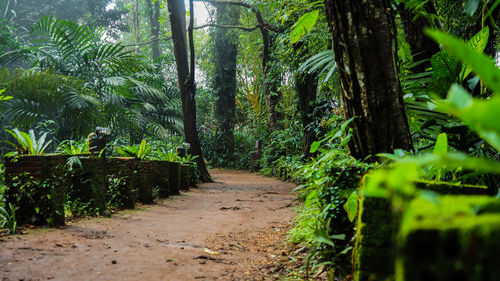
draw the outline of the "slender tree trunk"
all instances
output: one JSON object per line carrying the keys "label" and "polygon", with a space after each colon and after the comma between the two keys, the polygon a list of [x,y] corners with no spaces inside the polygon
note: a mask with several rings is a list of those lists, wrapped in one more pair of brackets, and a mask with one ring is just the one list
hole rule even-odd
{"label": "slender tree trunk", "polygon": [[[138,44],[140,43],[139,20],[139,0],[135,0],[133,17],[133,21],[134,35],[135,43]],[[139,47],[140,46],[136,45],[135,50],[135,54],[138,55],[139,53]]]}
{"label": "slender tree trunk", "polygon": [[266,104],[268,112],[268,128],[272,130],[280,129],[279,121],[284,117],[280,113],[279,106],[279,102],[282,96],[279,90],[281,81],[280,73],[276,72],[271,72],[272,60],[271,55],[272,45],[275,38],[269,35],[269,30],[273,29],[270,24],[265,21],[260,12],[259,8],[251,6],[251,5],[242,1],[232,1],[226,0],[222,1],[214,0],[195,0],[198,1],[210,3],[217,5],[233,5],[247,8],[252,10],[255,14],[262,37],[263,43],[263,50],[262,61],[264,81],[263,80],[264,90],[264,94],[266,98]]}
{"label": "slender tree trunk", "polygon": [[[421,16],[414,20],[415,16],[412,12],[406,9],[402,3],[398,7],[405,34],[406,41],[409,45],[413,56],[416,61],[425,59],[429,59],[440,50],[439,45],[436,43],[423,33],[424,29],[435,25],[430,23],[426,17]],[[412,69],[414,73],[419,73],[424,72],[426,68],[430,66],[430,61],[419,64]],[[428,14],[437,14],[432,0],[425,4],[424,8]]]}
{"label": "slender tree trunk", "polygon": [[152,49],[152,57],[153,61],[157,61],[157,60],[160,56],[159,40],[160,24],[159,20],[160,14],[160,5],[159,1],[155,1],[153,6],[152,0],[146,0],[147,5],[148,9],[149,18],[151,31]]}
{"label": "slender tree trunk", "polygon": [[279,122],[283,119],[283,115],[279,107],[279,104],[282,98],[282,94],[280,89],[281,85],[281,79],[282,79],[278,64],[280,64],[272,57],[272,52],[275,46],[276,36],[272,35],[273,36],[269,36],[267,48],[265,45],[264,48],[263,53],[266,61],[266,65],[264,67],[264,77],[265,81],[264,86],[265,95],[267,98],[266,102],[268,113],[268,128],[271,130],[278,130],[282,128]]}
{"label": "slender tree trunk", "polygon": [[[233,132],[235,123],[235,99],[237,88],[236,74],[238,45],[238,31],[218,27],[215,32],[215,71],[214,75],[215,79],[214,91],[216,96],[215,101],[215,117],[218,123],[218,138],[217,151],[218,155],[226,158],[231,163],[234,159],[234,136]],[[217,5],[217,25],[226,26],[237,26],[239,22],[240,11],[240,7],[228,5]]]}
{"label": "slender tree trunk", "polygon": [[[197,157],[197,162],[200,172],[202,181],[207,182],[212,182],[211,178],[206,168],[202,153],[196,125],[196,109],[195,96],[194,67],[194,50],[192,34],[192,25],[190,27],[191,71],[189,66],[188,57],[186,35],[186,27],[185,18],[186,12],[183,0],[169,0],[167,3],[170,16],[172,35],[174,46],[174,53],[176,61],[178,80],[181,95],[183,114],[183,120],[185,137],[186,141],[191,145],[191,153]],[[191,8],[191,17],[194,15],[193,11]],[[192,8],[192,1],[190,1],[191,6]]]}
{"label": "slender tree trunk", "polygon": [[309,151],[312,143],[316,140],[316,133],[313,129],[308,127],[313,121],[313,117],[310,115],[314,112],[314,107],[312,104],[316,99],[317,89],[318,83],[316,74],[300,74],[296,79],[296,85],[298,96],[298,102],[297,106],[300,113],[303,127],[303,134],[302,151],[303,159],[307,159],[311,156]]}
{"label": "slender tree trunk", "polygon": [[341,89],[345,119],[355,118],[351,125],[353,132],[349,147],[351,155],[358,159],[362,159],[384,152],[391,152],[398,148],[408,150],[412,149],[408,124],[406,117],[401,88],[395,62],[397,57],[395,45],[393,14],[388,1],[378,0],[325,0],[327,19],[330,25],[333,37],[335,58],[340,73]]}

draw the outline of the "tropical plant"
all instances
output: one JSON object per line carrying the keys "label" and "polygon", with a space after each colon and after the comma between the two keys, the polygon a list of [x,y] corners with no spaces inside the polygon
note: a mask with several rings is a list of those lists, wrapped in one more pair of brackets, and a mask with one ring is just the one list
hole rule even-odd
{"label": "tropical plant", "polygon": [[[500,125],[496,121],[500,117],[497,109],[500,105],[500,70],[492,59],[475,49],[465,42],[453,36],[443,32],[434,30],[427,30],[428,35],[439,43],[468,67],[493,91],[493,95],[487,99],[473,97],[463,88],[457,84],[452,85],[445,100],[438,102],[437,110],[455,116],[475,132],[497,151],[500,151]],[[436,145],[435,153],[428,153],[416,156],[403,157],[395,162],[390,169],[380,169],[372,172],[367,180],[365,196],[392,197],[398,209],[404,210],[408,200],[418,195],[429,196],[428,192],[420,192],[415,188],[414,181],[423,176],[425,167],[439,167],[445,169],[455,169],[470,170],[482,173],[500,174],[500,162],[484,157],[473,157],[461,152],[449,152],[436,147],[445,147],[444,135]]]}
{"label": "tropical plant", "polygon": [[166,152],[162,151],[157,151],[155,152],[157,160],[162,160],[166,161],[173,162],[177,161],[179,158],[177,152],[174,150],[170,150]]}
{"label": "tropical plant", "polygon": [[17,226],[17,222],[15,214],[15,207],[13,204],[9,203],[7,208],[3,206],[0,206],[0,227],[8,229],[8,233],[11,234],[15,234],[16,232]]}
{"label": "tropical plant", "polygon": [[[91,128],[98,124],[105,125],[120,134],[141,135],[145,133],[164,137],[170,133],[181,131],[180,120],[179,100],[173,87],[168,86],[160,71],[143,63],[123,45],[109,41],[103,28],[94,29],[68,21],[55,18],[51,16],[46,16],[34,25],[33,33],[41,37],[37,42],[38,46],[31,47],[15,50],[2,55],[0,59],[4,61],[23,59],[33,63],[39,71],[52,73],[52,78],[82,81],[77,87],[65,86],[58,90],[65,94],[75,92],[81,97],[82,90],[85,95],[94,95],[82,108],[91,110],[91,118],[81,118],[79,110],[72,110],[67,118],[71,118],[79,120],[91,120],[86,122]],[[32,120],[39,113],[29,97],[18,100],[14,117]],[[74,94],[63,98],[64,105],[75,105]],[[73,138],[81,137],[87,134],[89,130],[85,129],[75,129],[81,135],[68,135]],[[62,96],[56,94],[56,89],[47,90],[47,95]],[[66,125],[72,122],[59,122]],[[62,105],[60,100],[55,106]],[[60,118],[51,118],[58,122]],[[72,108],[66,106],[60,108]]]}
{"label": "tropical plant", "polygon": [[7,96],[3,95],[3,92],[6,90],[4,89],[0,89],[0,101],[6,101],[12,99],[12,97],[11,96]]}
{"label": "tropical plant", "polygon": [[5,130],[15,138],[18,143],[17,145],[11,142],[7,141],[10,144],[17,149],[16,153],[21,155],[25,154],[32,155],[40,155],[44,154],[45,149],[50,145],[51,141],[46,141],[47,133],[42,134],[42,135],[37,141],[35,134],[33,130],[31,130],[27,133],[20,131],[16,128],[12,130]]}
{"label": "tropical plant", "polygon": [[57,150],[62,153],[70,155],[79,154],[89,153],[89,146],[88,141],[84,140],[80,141],[67,140],[60,143]]}
{"label": "tropical plant", "polygon": [[52,136],[58,142],[68,138],[77,138],[82,137],[89,132],[100,118],[98,114],[99,103],[97,95],[87,87],[86,81],[70,76],[55,74],[52,70],[40,71],[32,70],[19,71],[10,82],[6,83],[7,87],[6,93],[14,98],[1,104],[1,108],[4,113],[3,118],[10,124],[23,130],[38,128],[41,124],[51,120],[53,121]]}
{"label": "tropical plant", "polygon": [[153,149],[152,149],[151,145],[147,144],[145,139],[144,141],[144,138],[139,145],[126,146],[119,148],[118,146],[116,149],[117,152],[122,155],[128,157],[132,157],[134,158],[143,160],[151,158],[152,156]]}

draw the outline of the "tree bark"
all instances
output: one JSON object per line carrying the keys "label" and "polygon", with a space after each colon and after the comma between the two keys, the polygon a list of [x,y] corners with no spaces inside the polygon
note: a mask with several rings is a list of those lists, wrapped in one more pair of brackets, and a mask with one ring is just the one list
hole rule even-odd
{"label": "tree bark", "polygon": [[[176,62],[178,81],[181,95],[183,115],[183,119],[185,138],[191,147],[191,154],[198,157],[196,159],[200,173],[200,179],[204,182],[211,182],[212,180],[205,164],[202,153],[196,125],[196,111],[195,94],[194,67],[189,68],[186,35],[186,26],[185,17],[186,13],[183,0],[169,0],[167,3],[170,16],[170,20],[174,47],[174,54]],[[192,26],[190,26],[190,33],[191,65],[194,65],[194,47],[192,44]],[[193,17],[193,11],[191,7],[191,17]],[[190,1],[191,6],[192,8],[192,1]]]}
{"label": "tree bark", "polygon": [[[235,99],[237,88],[236,74],[238,45],[238,32],[233,30],[217,28],[215,32],[215,69],[214,78],[215,106],[215,115],[218,125],[218,137],[217,152],[220,156],[225,158],[231,163],[234,159],[234,136],[233,132],[235,123]],[[225,5],[216,5],[217,13],[217,25],[226,25],[237,26],[239,22],[240,11],[240,7]]]}
{"label": "tree bark", "polygon": [[316,99],[317,89],[318,83],[316,74],[309,74],[305,73],[300,75],[296,79],[296,85],[298,96],[298,102],[297,106],[299,111],[301,115],[301,119],[303,127],[303,131],[302,154],[304,160],[308,159],[311,155],[309,151],[312,143],[317,140],[316,133],[313,129],[309,128],[309,126],[313,121],[313,117],[310,115],[314,112],[314,107],[312,104]]}
{"label": "tree bark", "polygon": [[412,149],[409,130],[396,63],[396,53],[393,14],[388,1],[378,0],[325,0],[327,19],[330,25],[333,38],[335,58],[339,70],[341,85],[341,90],[345,119],[356,118],[351,122],[352,136],[349,145],[351,155],[358,159],[364,159],[385,152],[389,153],[398,148],[408,150]]}
{"label": "tree bark", "polygon": [[271,53],[274,47],[276,36],[271,36],[267,35],[267,43],[268,44],[264,43],[263,50],[263,65],[264,87],[264,91],[266,98],[267,96],[266,104],[268,112],[268,129],[272,131],[281,129],[279,121],[283,119],[283,115],[279,108],[279,103],[282,97],[282,94],[280,90],[282,77],[276,62],[271,55]]}
{"label": "tree bark", "polygon": [[159,40],[160,24],[159,20],[160,14],[160,5],[159,1],[155,1],[153,6],[152,0],[146,0],[148,8],[148,10],[151,32],[151,44],[152,49],[151,53],[153,61],[156,62],[157,60],[160,56]]}
{"label": "tree bark", "polygon": [[[433,26],[425,16],[421,16],[414,20],[415,15],[410,11],[405,8],[403,4],[400,4],[398,8],[405,34],[405,38],[410,47],[412,55],[415,61],[429,59],[440,50],[439,45],[437,44],[427,36],[423,32],[425,28]],[[419,73],[424,72],[426,68],[430,66],[430,61],[419,64],[411,69],[415,73]],[[437,14],[433,2],[434,1],[428,1],[423,8],[429,14]]]}

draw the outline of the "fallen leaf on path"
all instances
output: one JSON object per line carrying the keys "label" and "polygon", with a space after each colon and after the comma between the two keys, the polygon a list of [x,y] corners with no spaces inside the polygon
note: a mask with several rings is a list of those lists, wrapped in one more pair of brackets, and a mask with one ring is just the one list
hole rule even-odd
{"label": "fallen leaf on path", "polygon": [[208,254],[211,255],[218,255],[219,253],[215,251],[211,250],[207,248],[203,248],[202,252],[203,250],[203,252]]}

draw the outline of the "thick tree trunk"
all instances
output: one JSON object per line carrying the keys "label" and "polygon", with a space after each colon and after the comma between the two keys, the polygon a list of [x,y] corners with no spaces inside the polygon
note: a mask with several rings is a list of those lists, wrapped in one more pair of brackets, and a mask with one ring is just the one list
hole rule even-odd
{"label": "thick tree trunk", "polygon": [[[415,15],[405,8],[403,4],[400,4],[398,8],[405,34],[406,41],[410,46],[411,51],[415,61],[429,59],[440,50],[439,45],[436,43],[423,33],[424,29],[433,26],[423,15],[414,20]],[[430,66],[430,61],[419,64],[412,69],[414,73],[419,73],[424,72],[426,68]],[[433,1],[428,1],[423,8],[430,14],[437,14],[433,2]]]}
{"label": "thick tree trunk", "polygon": [[[219,156],[226,158],[230,162],[234,160],[234,136],[233,132],[235,123],[235,99],[237,88],[236,73],[238,46],[238,31],[218,27],[215,32],[215,71],[214,75],[215,79],[214,83],[215,101],[215,117],[218,123],[218,137],[217,152]],[[239,22],[240,11],[240,7],[228,5],[217,5],[217,25],[226,26],[237,26]]]}
{"label": "thick tree trunk", "polygon": [[[205,182],[211,182],[212,180],[206,168],[202,153],[196,125],[196,110],[195,95],[194,72],[194,67],[190,70],[188,58],[186,35],[186,28],[185,17],[186,13],[183,0],[171,0],[167,1],[170,18],[173,42],[174,44],[174,53],[176,61],[178,80],[181,95],[183,114],[183,120],[185,137],[186,141],[191,145],[191,152],[194,156],[198,156],[197,161],[201,176],[201,180]],[[191,66],[194,61],[194,52],[191,51]],[[189,32],[192,34],[192,25]],[[191,8],[191,16],[193,16],[193,11]],[[190,36],[190,42],[192,42],[192,36]],[[191,50],[195,48],[191,45]]]}
{"label": "thick tree trunk", "polygon": [[307,159],[311,156],[309,152],[312,143],[317,140],[316,137],[316,133],[313,129],[308,127],[313,121],[313,117],[310,115],[314,112],[314,107],[312,104],[316,99],[317,89],[318,83],[317,78],[315,74],[300,74],[296,79],[296,85],[298,96],[298,102],[297,106],[299,111],[300,111],[303,128],[303,134],[302,151],[303,159]]}
{"label": "thick tree trunk", "polygon": [[340,73],[341,89],[345,119],[356,117],[351,124],[353,131],[349,147],[351,155],[358,159],[362,159],[384,152],[391,152],[398,148],[408,150],[412,149],[409,131],[396,64],[395,35],[393,31],[393,15],[388,2],[381,0],[325,0],[327,18],[332,30],[335,58]]}
{"label": "thick tree trunk", "polygon": [[153,61],[157,61],[157,60],[160,56],[159,40],[160,24],[159,20],[160,14],[160,5],[159,1],[155,1],[153,6],[152,0],[146,0],[147,4],[150,24],[151,31],[152,49],[152,57]]}

